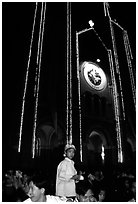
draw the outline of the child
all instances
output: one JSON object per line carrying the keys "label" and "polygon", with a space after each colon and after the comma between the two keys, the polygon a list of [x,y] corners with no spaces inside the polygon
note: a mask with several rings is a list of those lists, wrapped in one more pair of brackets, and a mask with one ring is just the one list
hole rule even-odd
{"label": "child", "polygon": [[64,152],[64,156],[65,156],[64,160],[60,162],[57,168],[56,183],[56,195],[59,196],[64,196],[68,198],[72,198],[74,200],[76,196],[76,186],[75,182],[79,181],[82,176],[78,175],[77,176],[77,172],[74,166],[74,161],[72,160],[74,157],[76,149],[74,145],[70,144],[67,144],[65,147]]}
{"label": "child", "polygon": [[104,202],[105,200],[106,194],[106,190],[101,188],[98,194],[98,202]]}
{"label": "child", "polygon": [[86,180],[87,181],[83,181],[78,185],[76,191],[77,189],[77,196],[78,202],[97,202],[97,200],[94,194],[95,194],[93,189],[92,188],[91,184]]}
{"label": "child", "polygon": [[64,197],[60,197],[56,196],[46,195],[45,190],[46,190],[46,186],[47,182],[45,181],[45,177],[44,179],[41,175],[35,175],[27,182],[29,182],[29,186],[28,197],[30,197],[23,202],[59,202],[64,201],[62,202],[67,202],[67,199]]}

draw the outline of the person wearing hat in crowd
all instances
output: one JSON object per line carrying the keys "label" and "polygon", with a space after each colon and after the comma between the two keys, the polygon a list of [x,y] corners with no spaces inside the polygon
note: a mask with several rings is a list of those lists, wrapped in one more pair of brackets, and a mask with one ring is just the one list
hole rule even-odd
{"label": "person wearing hat in crowd", "polygon": [[73,200],[75,200],[76,196],[76,184],[74,184],[80,180],[82,176],[81,175],[77,175],[77,172],[74,166],[74,162],[73,160],[75,153],[76,149],[74,145],[70,144],[68,144],[65,146],[64,153],[64,160],[60,162],[57,168],[56,181],[56,195],[59,196],[64,196]]}

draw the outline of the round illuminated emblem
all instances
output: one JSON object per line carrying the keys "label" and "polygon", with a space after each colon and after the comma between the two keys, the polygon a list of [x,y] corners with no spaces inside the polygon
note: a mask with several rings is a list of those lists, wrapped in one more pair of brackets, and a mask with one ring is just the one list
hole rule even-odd
{"label": "round illuminated emblem", "polygon": [[103,70],[97,65],[93,63],[89,62],[85,62],[82,64],[84,77],[88,84],[93,88],[97,90],[101,90],[105,88],[107,84],[107,81],[106,76]]}

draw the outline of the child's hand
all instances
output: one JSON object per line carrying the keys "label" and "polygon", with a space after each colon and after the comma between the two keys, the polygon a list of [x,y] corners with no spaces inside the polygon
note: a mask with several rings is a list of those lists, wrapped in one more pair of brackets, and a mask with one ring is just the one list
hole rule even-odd
{"label": "child's hand", "polygon": [[73,175],[71,179],[74,179],[76,181],[83,180],[85,178],[81,175],[74,175],[74,177]]}

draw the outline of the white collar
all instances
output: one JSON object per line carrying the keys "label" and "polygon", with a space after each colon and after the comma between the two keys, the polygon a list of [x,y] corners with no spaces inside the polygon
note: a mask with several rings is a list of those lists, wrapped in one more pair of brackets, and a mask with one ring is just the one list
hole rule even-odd
{"label": "white collar", "polygon": [[64,158],[70,162],[74,163],[75,162],[67,157]]}

